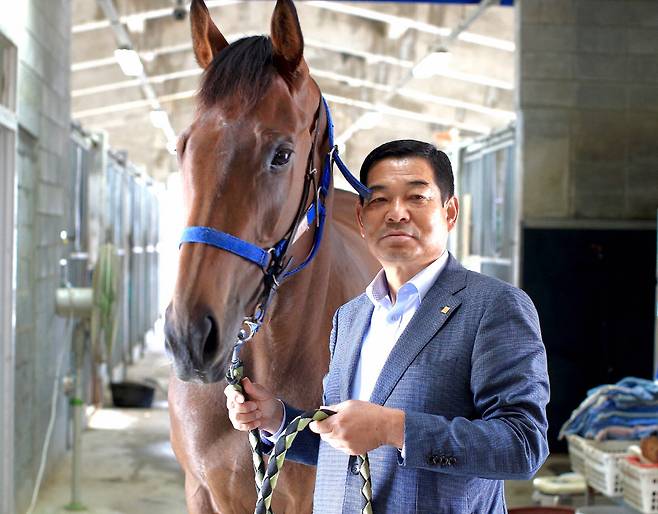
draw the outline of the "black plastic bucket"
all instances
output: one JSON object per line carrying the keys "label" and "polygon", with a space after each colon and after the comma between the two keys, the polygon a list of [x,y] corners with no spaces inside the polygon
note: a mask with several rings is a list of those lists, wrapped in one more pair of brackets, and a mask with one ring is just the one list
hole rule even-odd
{"label": "black plastic bucket", "polygon": [[133,382],[121,382],[110,384],[114,406],[125,408],[149,408],[152,406],[155,389],[150,386]]}

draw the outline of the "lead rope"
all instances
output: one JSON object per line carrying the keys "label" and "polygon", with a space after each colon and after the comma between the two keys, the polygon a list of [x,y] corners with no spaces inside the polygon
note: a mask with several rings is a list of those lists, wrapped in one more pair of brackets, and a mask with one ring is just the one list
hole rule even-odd
{"label": "lead rope", "polygon": [[[249,431],[249,440],[252,451],[256,490],[258,496],[254,514],[274,514],[271,508],[272,496],[277,484],[279,474],[283,467],[287,451],[292,445],[298,433],[306,429],[312,421],[321,421],[336,413],[325,408],[307,411],[293,419],[287,426],[275,443],[273,451],[269,459],[266,472],[263,455],[263,446],[258,429]],[[242,345],[251,339],[259,329],[262,320],[255,318],[248,318],[244,321],[248,330],[242,329],[234,346],[232,360],[226,375],[229,384],[246,398],[241,382],[244,376],[244,366],[239,356]],[[357,456],[360,473],[362,480],[361,492],[365,502],[361,514],[373,514],[372,503],[372,491],[368,453]]]}

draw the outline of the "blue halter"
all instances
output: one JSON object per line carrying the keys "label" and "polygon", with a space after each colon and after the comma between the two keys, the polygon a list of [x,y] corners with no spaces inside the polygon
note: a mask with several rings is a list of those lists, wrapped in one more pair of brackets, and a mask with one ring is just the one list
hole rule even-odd
{"label": "blue halter", "polygon": [[[351,173],[339,156],[338,149],[334,144],[334,126],[329,107],[323,96],[322,103],[325,109],[327,121],[328,138],[330,149],[324,159],[322,175],[313,201],[302,217],[298,218],[289,233],[272,247],[265,249],[227,233],[209,227],[193,226],[185,228],[179,244],[194,243],[206,244],[232,253],[260,267],[266,275],[272,278],[274,286],[278,286],[280,282],[305,268],[314,257],[321,243],[326,215],[325,201],[331,183],[333,163],[335,162],[343,176],[362,198],[368,197],[371,191],[355,177]],[[315,222],[316,229],[312,248],[303,262],[289,271],[288,264],[282,263],[288,248],[294,244]],[[312,167],[313,152],[312,150],[309,164],[310,176],[316,172]],[[305,206],[301,205],[300,211]]]}

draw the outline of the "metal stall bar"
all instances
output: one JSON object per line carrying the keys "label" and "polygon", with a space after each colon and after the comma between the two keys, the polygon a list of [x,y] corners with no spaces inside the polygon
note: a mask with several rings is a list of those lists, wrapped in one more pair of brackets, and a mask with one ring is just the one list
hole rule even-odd
{"label": "metal stall bar", "polygon": [[16,167],[15,162],[17,121],[16,116],[17,48],[0,33],[0,492],[0,512],[14,512],[14,335],[15,275],[15,207]]}

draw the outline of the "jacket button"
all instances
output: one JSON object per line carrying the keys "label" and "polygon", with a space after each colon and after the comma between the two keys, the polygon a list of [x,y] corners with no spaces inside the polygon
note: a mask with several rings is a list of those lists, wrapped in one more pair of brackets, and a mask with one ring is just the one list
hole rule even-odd
{"label": "jacket button", "polygon": [[439,456],[432,454],[428,457],[428,463],[432,465],[436,465],[439,464]]}
{"label": "jacket button", "polygon": [[352,474],[357,475],[360,473],[360,466],[356,463],[351,466],[350,471]]}
{"label": "jacket button", "polygon": [[441,456],[440,459],[440,466],[443,467],[447,466],[448,464],[448,458],[444,456]]}
{"label": "jacket button", "polygon": [[454,456],[451,456],[449,459],[449,465],[451,466],[456,464],[457,460]]}

